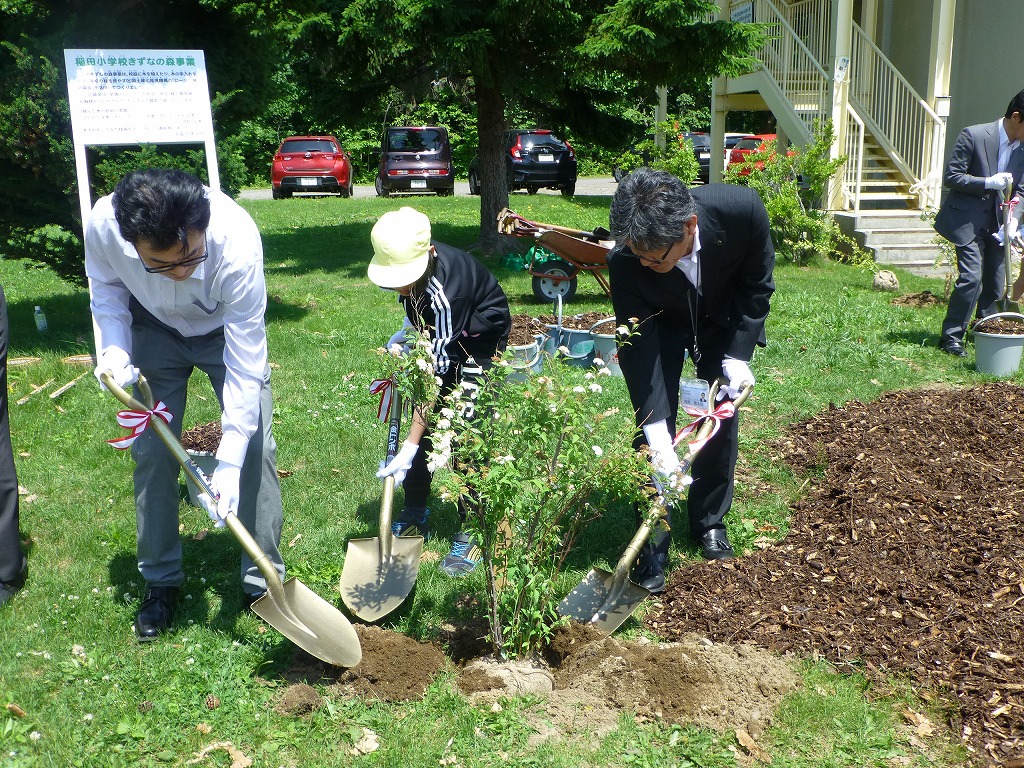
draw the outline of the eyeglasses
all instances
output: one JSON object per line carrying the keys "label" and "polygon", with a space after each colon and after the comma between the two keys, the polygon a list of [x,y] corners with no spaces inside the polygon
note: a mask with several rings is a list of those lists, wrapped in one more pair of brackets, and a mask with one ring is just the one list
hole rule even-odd
{"label": "eyeglasses", "polygon": [[145,270],[149,273],[166,273],[182,267],[189,267],[197,265],[208,259],[208,250],[201,256],[185,259],[180,261],[161,264],[160,266],[149,266],[143,260],[142,264]]}
{"label": "eyeglasses", "polygon": [[671,250],[675,246],[676,242],[674,242],[669,244],[665,251],[660,258],[652,258],[635,253],[630,248],[629,253],[643,263],[643,264],[651,266],[658,266],[665,262],[668,258]]}

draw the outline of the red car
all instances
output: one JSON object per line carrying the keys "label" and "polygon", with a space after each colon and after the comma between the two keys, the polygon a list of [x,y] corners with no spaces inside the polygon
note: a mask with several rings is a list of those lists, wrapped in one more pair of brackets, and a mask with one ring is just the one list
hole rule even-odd
{"label": "red car", "polygon": [[351,160],[335,136],[291,136],[284,139],[274,156],[271,169],[272,195],[274,199],[289,198],[295,192],[310,192],[339,194],[345,198],[352,197],[353,173]]}
{"label": "red car", "polygon": [[[763,152],[769,149],[771,144],[776,140],[777,134],[767,134],[749,135],[740,139],[729,153],[728,165],[739,164],[746,162],[747,156],[757,152]],[[752,171],[750,167],[737,168],[738,175],[747,175]],[[753,166],[761,170],[764,166],[763,161],[758,161]],[[795,156],[795,152],[788,150],[786,154],[789,157]]]}

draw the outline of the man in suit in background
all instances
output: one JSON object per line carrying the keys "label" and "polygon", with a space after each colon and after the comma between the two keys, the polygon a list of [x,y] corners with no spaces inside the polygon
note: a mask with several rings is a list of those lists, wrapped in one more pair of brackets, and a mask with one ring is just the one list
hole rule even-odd
{"label": "man in suit in background", "polygon": [[1005,236],[1014,237],[1021,215],[1021,183],[1024,172],[1024,90],[1010,100],[1004,117],[992,123],[969,126],[959,133],[942,179],[949,191],[936,216],[934,227],[938,234],[950,241],[956,248],[959,275],[952,292],[941,331],[940,349],[959,358],[966,355],[963,345],[964,336],[973,311],[980,319],[997,311],[996,303],[1003,293],[1005,277],[1002,221],[1007,212],[1000,210],[1007,185],[1012,183],[1014,192],[1012,214]]}
{"label": "man in suit in background", "polygon": [[[672,442],[676,429],[680,379],[687,352],[694,360],[697,378],[709,382],[724,376],[726,397],[735,398],[744,383],[755,383],[749,364],[756,345],[765,345],[765,323],[774,286],[772,275],[775,257],[767,213],[758,193],[744,186],[714,184],[688,189],[679,179],[666,172],[641,167],[620,183],[612,202],[609,227],[617,243],[609,259],[611,294],[617,323],[635,331],[619,351],[619,361],[640,429],[635,447],[649,446],[655,477],[670,478],[681,466]],[[699,452],[693,464],[687,503],[690,535],[700,544],[705,559],[729,559],[733,554],[722,522],[732,503],[738,442],[738,418],[729,418]],[[647,543],[632,574],[633,580],[653,593],[662,591],[670,536],[663,532]]]}
{"label": "man in suit in background", "polygon": [[27,571],[27,561],[21,550],[18,483],[10,434],[7,379],[7,364],[9,337],[8,315],[5,294],[0,286],[0,605],[4,604],[23,586]]}

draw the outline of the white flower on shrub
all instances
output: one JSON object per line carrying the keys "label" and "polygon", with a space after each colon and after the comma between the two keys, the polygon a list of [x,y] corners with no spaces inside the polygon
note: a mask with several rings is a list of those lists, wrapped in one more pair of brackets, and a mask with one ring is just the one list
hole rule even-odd
{"label": "white flower on shrub", "polygon": [[493,463],[503,465],[511,463],[515,460],[513,456],[508,455],[504,456],[498,456],[493,459]]}
{"label": "white flower on shrub", "polygon": [[599,446],[597,445],[593,445],[592,448],[593,451],[597,457],[601,457],[603,454],[603,449]]}

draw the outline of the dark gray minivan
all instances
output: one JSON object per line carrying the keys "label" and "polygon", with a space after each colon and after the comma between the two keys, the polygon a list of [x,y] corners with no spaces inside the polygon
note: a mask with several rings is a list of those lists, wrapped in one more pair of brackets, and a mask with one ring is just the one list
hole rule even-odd
{"label": "dark gray minivan", "polygon": [[385,197],[395,193],[435,193],[442,197],[454,194],[455,178],[450,144],[445,127],[430,126],[410,127],[387,127],[383,134],[378,172],[375,184],[377,195]]}

